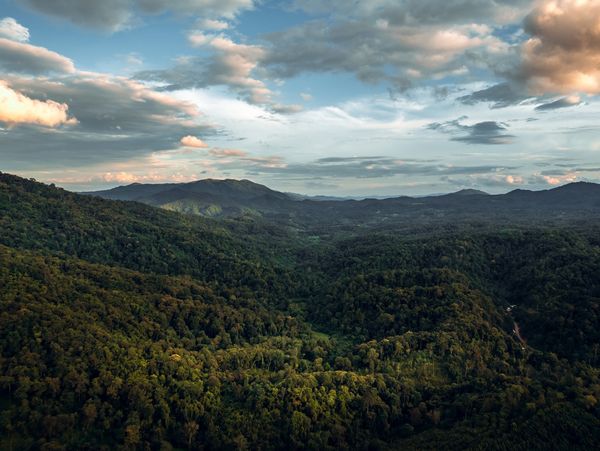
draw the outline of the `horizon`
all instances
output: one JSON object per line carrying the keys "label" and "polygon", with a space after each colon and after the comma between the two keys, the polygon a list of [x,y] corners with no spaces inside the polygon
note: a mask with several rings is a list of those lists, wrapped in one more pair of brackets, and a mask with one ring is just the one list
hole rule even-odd
{"label": "horizon", "polygon": [[543,190],[579,181],[600,182],[598,115],[600,111],[599,33],[600,3],[588,0],[475,0],[460,2],[378,0],[355,5],[338,0],[323,4],[309,0],[235,0],[223,3],[206,0],[167,1],[0,0],[0,161],[5,171],[78,191],[95,191],[130,183],[175,183],[207,178],[249,179],[282,192],[341,197],[420,196],[476,189],[495,194],[520,189]]}
{"label": "horizon", "polygon": [[[526,191],[533,192],[550,191],[574,185],[588,184],[600,186],[600,183],[581,180],[582,181],[568,182],[560,185],[539,189],[530,189],[516,188],[500,192],[492,192],[471,188],[463,188],[453,191],[445,192],[431,193],[420,195],[411,195],[400,193],[388,195],[376,195],[378,194],[364,195],[359,194],[344,196],[339,196],[324,194],[310,194],[298,192],[282,191],[277,190],[270,186],[256,182],[250,179],[214,178],[203,178],[184,182],[133,182],[128,184],[116,185],[99,190],[85,191],[77,191],[52,183],[57,187],[76,194],[93,194],[133,186],[141,186],[148,185],[152,186],[169,185],[181,185],[192,184],[204,181],[227,182],[247,182],[264,187],[283,194],[300,196],[310,198],[328,197],[338,200],[370,200],[368,199],[383,200],[404,197],[421,198],[446,196],[463,192],[476,192],[482,195],[491,196],[500,196],[509,194],[515,191]],[[34,178],[35,182],[40,182],[46,184],[51,184]],[[5,174],[26,178],[17,174],[10,174],[5,172]],[[0,170],[0,174],[4,173]]]}

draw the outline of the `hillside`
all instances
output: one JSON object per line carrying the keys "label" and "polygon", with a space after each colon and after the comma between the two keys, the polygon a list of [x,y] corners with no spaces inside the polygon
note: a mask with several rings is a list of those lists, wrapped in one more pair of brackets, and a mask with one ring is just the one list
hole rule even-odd
{"label": "hillside", "polygon": [[[532,215],[517,227],[491,215],[485,219],[495,227],[474,228],[470,214],[457,223],[438,216],[435,223],[415,220],[410,233],[402,221],[365,229],[360,223],[337,229],[330,211],[358,203],[367,209],[381,203],[402,210],[401,204],[418,200],[318,202],[325,211],[319,222],[283,224],[280,218],[249,216],[218,221],[166,211],[134,202],[120,202],[76,194],[6,174],[0,174],[0,401],[0,449],[277,449],[351,450],[494,449],[503,450],[594,449],[600,441],[600,278],[600,235],[596,222],[550,222]],[[549,205],[547,215],[564,208],[583,218],[595,209],[596,186],[576,185],[541,193],[512,192],[499,201]],[[496,196],[467,192],[466,196],[490,203]],[[583,192],[587,198],[577,205],[572,199]],[[453,202],[433,197],[425,203]],[[518,327],[523,341],[512,331]]]}

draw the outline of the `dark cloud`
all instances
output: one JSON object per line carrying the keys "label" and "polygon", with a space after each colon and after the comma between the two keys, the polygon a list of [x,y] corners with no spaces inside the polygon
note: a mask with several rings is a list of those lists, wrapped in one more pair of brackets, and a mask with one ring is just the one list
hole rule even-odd
{"label": "dark cloud", "polygon": [[549,111],[566,108],[573,107],[581,104],[582,103],[580,98],[576,96],[572,96],[570,97],[566,97],[547,103],[540,105],[535,108],[536,111]]}
{"label": "dark cloud", "polygon": [[504,133],[507,129],[505,125],[494,121],[487,121],[478,123],[472,126],[465,126],[464,130],[469,132],[466,136],[456,137],[452,138],[453,141],[463,142],[469,144],[497,145],[508,144],[513,141],[514,136]]}
{"label": "dark cloud", "polygon": [[531,95],[529,95],[520,88],[509,83],[501,83],[479,91],[458,98],[457,100],[462,103],[468,105],[473,105],[477,103],[486,102],[492,103],[492,108],[504,108],[510,106],[519,104],[531,97]]}
{"label": "dark cloud", "polygon": [[36,75],[54,72],[59,73],[71,73],[75,71],[74,63],[69,59],[59,54],[42,47],[35,46],[30,44],[0,37],[0,69],[5,72],[14,73],[23,73]]}
{"label": "dark cloud", "polygon": [[463,120],[467,119],[465,116],[455,120],[442,123],[432,123],[427,126],[428,129],[450,134],[455,135],[460,134],[463,136],[452,136],[451,141],[463,142],[469,144],[493,145],[510,144],[513,140],[514,136],[506,133],[507,129],[507,125],[503,123],[492,121],[486,121],[477,123],[473,125],[466,125],[462,124]]}
{"label": "dark cloud", "polygon": [[232,17],[241,11],[253,8],[253,0],[116,0],[17,0],[30,8],[45,14],[61,18],[76,24],[101,30],[114,31],[124,28],[135,22],[134,15],[136,11],[148,14],[158,14],[168,10],[184,14],[196,14],[205,17]]}

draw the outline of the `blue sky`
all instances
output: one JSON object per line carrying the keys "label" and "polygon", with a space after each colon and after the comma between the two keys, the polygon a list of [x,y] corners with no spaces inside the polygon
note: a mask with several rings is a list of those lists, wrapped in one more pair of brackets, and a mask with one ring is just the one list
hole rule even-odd
{"label": "blue sky", "polygon": [[0,0],[0,169],[78,190],[88,190],[138,182],[157,183],[207,178],[247,178],[280,190],[313,194],[358,195],[426,194],[472,188],[501,193],[515,188],[544,189],[579,180],[600,181],[600,134],[597,126],[600,86],[600,3],[596,0],[373,0],[369,2],[298,0],[265,1],[247,0]]}

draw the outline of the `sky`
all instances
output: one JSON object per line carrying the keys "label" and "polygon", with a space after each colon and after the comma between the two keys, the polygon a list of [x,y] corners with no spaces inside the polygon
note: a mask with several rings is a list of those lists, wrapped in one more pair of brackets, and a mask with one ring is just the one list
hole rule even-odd
{"label": "sky", "polygon": [[248,179],[285,192],[350,196],[421,195],[471,188],[497,193],[518,189],[547,189],[578,181],[600,182],[600,0],[128,0],[0,0],[0,170],[82,192],[135,183],[186,182],[206,178]]}

